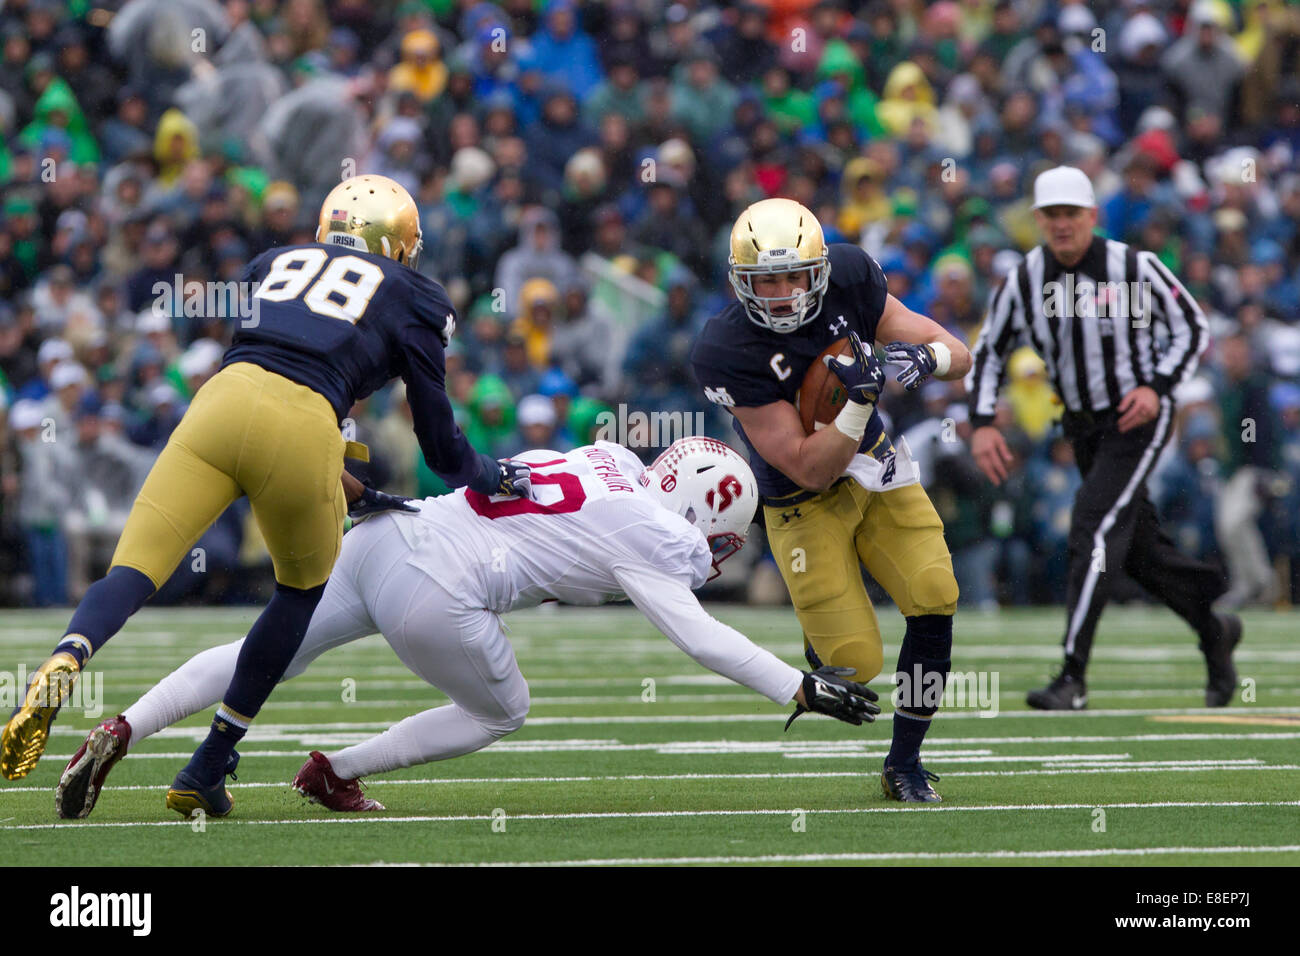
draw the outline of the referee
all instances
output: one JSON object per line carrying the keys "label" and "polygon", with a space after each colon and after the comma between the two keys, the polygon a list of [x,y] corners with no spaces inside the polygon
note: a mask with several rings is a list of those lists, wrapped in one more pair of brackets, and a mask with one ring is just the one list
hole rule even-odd
{"label": "referee", "polygon": [[1179,552],[1160,528],[1145,482],[1170,433],[1174,411],[1171,389],[1191,377],[1208,342],[1207,320],[1194,299],[1155,255],[1094,234],[1098,214],[1091,182],[1080,169],[1061,166],[1042,173],[1035,181],[1033,212],[1043,239],[1003,281],[991,297],[989,312],[973,352],[973,368],[966,378],[972,428],[971,451],[977,465],[995,485],[1006,479],[1012,456],[993,420],[1008,356],[1021,344],[1030,344],[1045,361],[1053,386],[1066,408],[1062,421],[1083,479],[1074,501],[1069,536],[1069,571],[1063,669],[1047,687],[1028,693],[1028,705],[1041,709],[1083,709],[1086,705],[1085,672],[1097,623],[1108,597],[1110,573],[1121,569],[1188,622],[1197,635],[1207,666],[1206,706],[1227,706],[1237,683],[1231,652],[1242,636],[1238,617],[1215,613],[1210,605],[1226,588],[1220,572]]}

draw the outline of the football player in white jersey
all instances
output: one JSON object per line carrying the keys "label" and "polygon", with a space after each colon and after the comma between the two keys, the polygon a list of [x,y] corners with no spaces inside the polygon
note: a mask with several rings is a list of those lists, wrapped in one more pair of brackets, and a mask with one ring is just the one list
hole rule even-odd
{"label": "football player in white jersey", "polygon": [[[529,708],[529,690],[503,629],[501,614],[550,600],[593,606],[626,596],[677,646],[702,665],[779,703],[795,702],[795,716],[809,709],[855,724],[875,720],[877,693],[847,679],[847,668],[823,667],[810,674],[797,670],[706,613],[692,592],[716,574],[719,564],[740,548],[757,505],[757,482],[744,459],[724,443],[704,437],[677,440],[648,469],[624,447],[604,441],[566,453],[532,451],[518,457],[532,468],[531,498],[494,498],[466,489],[421,502],[419,514],[382,513],[349,532],[308,632],[284,679],[299,675],[320,653],[380,631],[407,668],[446,694],[452,702],[406,718],[376,737],[327,756],[314,751],[293,782],[296,789],[330,809],[352,811],[384,809],[361,792],[358,778],[473,752],[522,727]],[[56,791],[56,812],[66,818],[85,817],[94,806],[108,772],[133,743],[213,704],[225,689],[238,656],[240,641],[199,653],[124,712],[94,729],[66,767]]]}

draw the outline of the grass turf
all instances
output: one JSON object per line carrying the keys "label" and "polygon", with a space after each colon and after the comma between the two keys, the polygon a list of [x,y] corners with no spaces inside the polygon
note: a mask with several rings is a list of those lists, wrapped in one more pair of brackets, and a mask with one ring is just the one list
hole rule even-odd
{"label": "grass turf", "polygon": [[[991,700],[946,708],[937,719],[923,752],[945,801],[937,807],[905,807],[881,797],[878,774],[890,738],[888,718],[860,729],[807,715],[782,734],[783,709],[694,665],[631,608],[599,609],[540,609],[508,617],[512,641],[534,696],[529,721],[520,732],[475,755],[406,770],[368,782],[387,812],[345,817],[307,803],[287,786],[309,749],[336,750],[445,699],[404,669],[375,636],[323,656],[305,675],[277,690],[244,742],[233,816],[195,828],[162,807],[167,784],[205,733],[211,714],[198,715],[137,745],[116,768],[94,814],[86,821],[56,821],[51,793],[63,766],[97,719],[65,709],[42,764],[23,781],[0,781],[0,854],[10,865],[672,862],[1161,865],[1300,864],[1300,645],[1300,614],[1251,613],[1237,658],[1246,696],[1224,711],[1202,708],[1203,665],[1193,638],[1170,613],[1152,609],[1111,608],[1105,615],[1089,678],[1090,710],[1076,715],[1026,712],[1023,692],[1042,683],[1058,663],[1059,609],[958,615],[953,670],[997,684],[996,717],[981,717]],[[144,610],[94,662],[82,681],[102,681],[104,715],[117,713],[188,655],[243,635],[255,610]],[[40,663],[65,622],[66,612],[4,612],[0,667],[11,672]],[[716,614],[792,663],[801,664],[797,625],[791,611],[717,607]],[[902,623],[885,613],[887,662],[895,659]]]}

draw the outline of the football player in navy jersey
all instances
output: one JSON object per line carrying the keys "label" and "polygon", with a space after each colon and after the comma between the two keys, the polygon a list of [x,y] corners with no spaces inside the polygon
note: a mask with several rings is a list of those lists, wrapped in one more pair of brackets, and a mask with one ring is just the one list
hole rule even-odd
{"label": "football player in navy jersey", "polygon": [[525,493],[528,486],[528,467],[476,453],[455,423],[444,387],[444,349],[455,326],[454,310],[441,286],[413,269],[422,244],[416,204],[402,186],[382,176],[364,175],[348,179],[329,193],[322,207],[315,244],[271,249],[250,262],[242,279],[257,283],[253,317],[239,329],[218,373],[201,388],[150,472],[134,504],[105,577],[90,587],[51,657],[39,669],[0,739],[0,773],[12,780],[28,774],[45,750],[51,723],[85,663],[165,581],[209,525],[237,498],[246,494],[273,561],[277,588],[243,645],[235,674],[207,738],[168,790],[167,805],[187,816],[197,809],[218,817],[231,809],[223,779],[239,760],[234,748],[295,655],[338,554],[349,499],[355,519],[404,502],[363,488],[349,476],[350,494],[344,489],[344,456],[363,453],[364,446],[346,447],[340,422],[354,403],[399,375],[406,384],[418,440],[427,462],[451,487],[467,485],[487,495]]}
{"label": "football player in navy jersey", "polygon": [[[862,581],[861,564],[891,596],[907,622],[896,671],[903,676],[893,723],[893,740],[881,780],[886,796],[907,802],[939,801],[920,759],[920,745],[941,698],[951,656],[952,620],[959,594],[940,519],[922,487],[905,444],[896,449],[885,432],[875,405],[884,383],[884,370],[872,351],[876,339],[886,341],[885,360],[903,367],[897,379],[911,390],[928,377],[959,380],[971,366],[968,349],[935,322],[904,307],[888,290],[881,268],[862,248],[848,244],[825,245],[821,225],[807,208],[787,199],[768,199],[750,206],[738,219],[731,234],[730,281],[739,299],[708,321],[692,349],[692,364],[706,398],[729,409],[758,481],[769,542],[795,606],[810,661],[853,668],[863,684],[883,670],[879,624]],[[807,369],[833,341],[849,338],[853,355],[826,362],[846,388],[849,400],[831,425],[806,435],[795,402]]]}

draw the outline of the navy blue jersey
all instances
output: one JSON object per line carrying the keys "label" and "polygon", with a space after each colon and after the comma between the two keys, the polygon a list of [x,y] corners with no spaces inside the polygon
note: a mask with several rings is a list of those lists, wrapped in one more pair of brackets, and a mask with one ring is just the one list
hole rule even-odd
{"label": "navy blue jersey", "polygon": [[400,375],[407,386],[414,428],[428,465],[453,485],[464,484],[479,471],[478,457],[456,425],[445,390],[444,349],[455,325],[455,311],[440,284],[386,257],[338,245],[313,243],[269,249],[246,265],[241,281],[258,283],[253,316],[240,322],[222,367],[238,362],[253,363],[316,391],[329,401],[341,423],[353,404]]}
{"label": "navy blue jersey", "polygon": [[[710,319],[696,341],[691,354],[695,378],[709,400],[726,407],[758,407],[782,400],[794,404],[805,374],[818,355],[830,345],[855,330],[868,347],[874,343],[876,328],[886,302],[887,282],[879,266],[863,249],[851,244],[831,244],[827,252],[831,267],[828,286],[818,318],[790,333],[779,333],[760,326],[749,318],[743,303],[736,301]],[[749,449],[749,459],[764,499],[780,498],[801,490],[797,484],[757,454],[738,419],[733,419],[734,428]],[[861,445],[864,451],[875,447],[884,429],[878,413],[873,411]]]}

